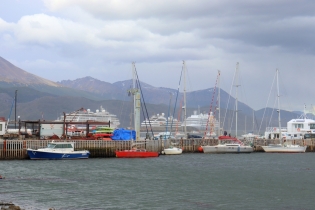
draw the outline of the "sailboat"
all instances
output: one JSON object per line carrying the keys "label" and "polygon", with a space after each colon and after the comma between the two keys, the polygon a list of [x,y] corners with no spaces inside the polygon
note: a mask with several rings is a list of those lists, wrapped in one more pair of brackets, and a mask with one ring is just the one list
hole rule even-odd
{"label": "sailboat", "polygon": [[160,153],[152,151],[148,151],[145,149],[139,149],[138,150],[137,145],[142,144],[144,144],[136,141],[140,141],[140,107],[141,103],[140,98],[140,93],[138,87],[137,89],[135,83],[135,79],[136,71],[135,64],[133,61],[132,65],[133,81],[133,88],[128,91],[129,93],[133,95],[134,109],[134,116],[135,136],[135,140],[136,142],[132,142],[131,144],[131,148],[130,150],[116,151],[116,157],[119,158],[141,158],[158,157]]}
{"label": "sailboat", "polygon": [[279,81],[279,71],[277,68],[276,72],[277,80],[277,91],[278,109],[278,114],[279,128],[279,132],[280,144],[271,144],[267,146],[262,146],[263,150],[268,153],[304,153],[306,150],[307,146],[303,146],[297,145],[288,144],[285,139],[283,140],[282,136],[281,121],[280,112],[280,108]]}
{"label": "sailboat", "polygon": [[[201,147],[204,153],[249,153],[253,152],[253,148],[250,146],[244,145],[239,139],[229,136],[225,135],[223,136],[219,136],[218,139],[219,144],[218,145],[210,146],[211,145],[201,146]],[[235,100],[236,106],[236,137],[237,135],[237,120],[238,114],[237,116],[238,110],[238,101],[237,88],[236,90],[236,95]],[[236,66],[236,74],[238,77],[238,67],[239,63],[237,63]],[[236,79],[236,85],[234,86],[239,87],[238,82]],[[220,71],[219,74],[220,76]],[[221,143],[224,142],[223,144]]]}
{"label": "sailboat", "polygon": [[[182,149],[177,147],[174,144],[173,146],[171,141],[169,147],[164,149],[162,153],[164,153],[166,155],[177,155],[182,154]],[[184,101],[185,113],[184,111],[185,118],[184,127],[185,131],[184,135],[187,139],[186,122],[186,68],[185,61],[183,61],[183,67],[182,72],[184,72]],[[176,106],[174,106],[174,110],[173,113],[174,115],[175,111]],[[180,85],[180,80],[179,82],[179,87]],[[172,120],[174,118],[173,116]]]}

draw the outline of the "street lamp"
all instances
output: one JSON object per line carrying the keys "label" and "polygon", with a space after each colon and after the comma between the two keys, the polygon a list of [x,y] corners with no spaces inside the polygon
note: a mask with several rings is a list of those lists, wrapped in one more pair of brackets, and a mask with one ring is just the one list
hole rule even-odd
{"label": "street lamp", "polygon": [[20,122],[20,116],[18,116],[18,125],[19,135],[20,133],[20,127],[21,129]]}

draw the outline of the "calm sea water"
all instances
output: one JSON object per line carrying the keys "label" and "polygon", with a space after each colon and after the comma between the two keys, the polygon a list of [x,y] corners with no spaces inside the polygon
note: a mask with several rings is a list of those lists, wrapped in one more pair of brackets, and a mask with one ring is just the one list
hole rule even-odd
{"label": "calm sea water", "polygon": [[27,160],[19,161],[0,161],[0,174],[7,178],[0,181],[0,201],[11,201],[25,209],[83,209],[287,209],[291,210],[314,209],[315,188],[315,153],[295,154],[278,154],[254,153],[252,154],[185,154],[178,156],[162,156],[150,159],[118,159],[114,158],[56,161],[58,160],[42,161]]}

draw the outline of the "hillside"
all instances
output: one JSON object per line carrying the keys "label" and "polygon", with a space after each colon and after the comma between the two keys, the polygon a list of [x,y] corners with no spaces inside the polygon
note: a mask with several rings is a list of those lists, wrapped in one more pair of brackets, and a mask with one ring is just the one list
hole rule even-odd
{"label": "hillside", "polygon": [[30,95],[36,95],[35,98],[39,98],[39,97],[55,95],[56,96],[68,96],[85,97],[89,99],[98,100],[102,100],[106,99],[94,91],[94,93],[83,90],[79,90],[67,87],[49,80],[39,77],[17,67],[8,61],[1,57],[0,58],[0,83],[1,93],[6,93],[10,95],[13,94],[14,96],[14,91],[18,90],[19,94],[19,98],[24,96],[23,92],[25,92],[24,89],[27,89],[27,91],[34,91],[27,97],[31,96],[31,99],[35,99]]}
{"label": "hillside", "polygon": [[60,87],[60,85],[59,84],[48,80],[37,76],[27,72],[15,66],[11,63],[4,59],[4,58],[0,57],[0,72],[1,78],[0,76],[0,81],[4,83],[10,83],[15,86],[26,85],[24,86],[33,85],[46,85],[56,87]]}
{"label": "hillside", "polygon": [[[12,103],[14,99],[15,90],[17,90],[17,116],[20,116],[22,120],[35,120],[40,119],[51,120],[55,120],[64,112],[72,112],[82,107],[95,110],[102,106],[120,119],[122,127],[130,126],[130,115],[132,108],[131,97],[128,97],[127,90],[132,86],[132,80],[120,81],[113,84],[90,77],[86,77],[73,80],[66,80],[56,83],[29,73],[17,67],[0,57],[0,117],[8,117],[11,111]],[[234,110],[234,98],[222,89],[220,91],[221,104],[215,100],[218,96],[218,88],[213,97],[213,88],[209,88],[202,90],[187,92],[187,116],[191,115],[194,110],[198,110],[202,113],[207,113],[211,110],[219,118],[217,108],[220,107],[221,113],[221,123],[225,130],[231,130],[235,129],[235,117],[232,110]],[[159,87],[152,86],[141,81],[140,84],[143,98],[149,114],[149,117],[154,114],[163,113],[167,114],[169,109],[172,111],[175,104],[177,94],[177,90],[169,88]],[[244,133],[253,129],[253,110],[246,104],[239,102],[238,107],[239,111],[238,120],[238,130]],[[277,115],[272,109],[267,109],[264,116],[264,120],[262,121],[264,110],[255,111],[254,129],[257,131],[259,127],[262,134],[266,126],[278,126]],[[282,126],[285,126],[287,121],[297,117],[297,113],[281,111]],[[177,99],[177,108],[174,114],[176,117],[181,109],[183,97],[183,93],[179,92]],[[12,111],[10,118],[14,119]],[[144,116],[140,117],[144,120]]]}

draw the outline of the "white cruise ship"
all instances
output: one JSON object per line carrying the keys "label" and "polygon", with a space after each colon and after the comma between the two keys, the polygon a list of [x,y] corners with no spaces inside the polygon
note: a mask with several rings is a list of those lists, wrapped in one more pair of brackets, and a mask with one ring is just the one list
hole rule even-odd
{"label": "white cruise ship", "polygon": [[174,118],[174,120],[172,116],[167,118],[164,113],[160,113],[162,114],[158,114],[154,115],[148,119],[144,120],[141,124],[141,129],[142,131],[146,130],[146,128],[150,130],[150,124],[154,132],[160,131],[158,132],[165,131],[166,131],[166,127],[169,132],[172,126],[172,131],[179,130],[181,129],[181,122]]}
{"label": "white cruise ship", "polygon": [[[115,128],[119,127],[120,123],[119,119],[115,116],[117,115],[112,114],[107,111],[101,106],[100,105],[100,109],[96,109],[95,113],[94,111],[93,113],[90,109],[86,109],[82,108],[76,111],[70,113],[66,113],[66,117],[65,121],[68,122],[85,122],[88,120],[92,120],[102,122],[106,122],[110,121],[110,126],[111,128]],[[64,116],[62,115],[56,120],[58,121],[62,121],[64,120]]]}
{"label": "white cruise ship", "polygon": [[[210,135],[215,135],[215,132],[218,131],[219,127],[219,123],[218,122],[213,115],[212,111],[211,113],[210,111],[210,116],[207,114],[203,114],[201,113],[197,114],[197,111],[194,111],[194,114],[187,118],[186,121],[186,127],[189,128],[189,127],[197,129],[199,132],[203,132],[206,130],[207,124],[208,126],[207,131],[213,133]],[[182,125],[183,127],[185,122],[183,122]]]}

